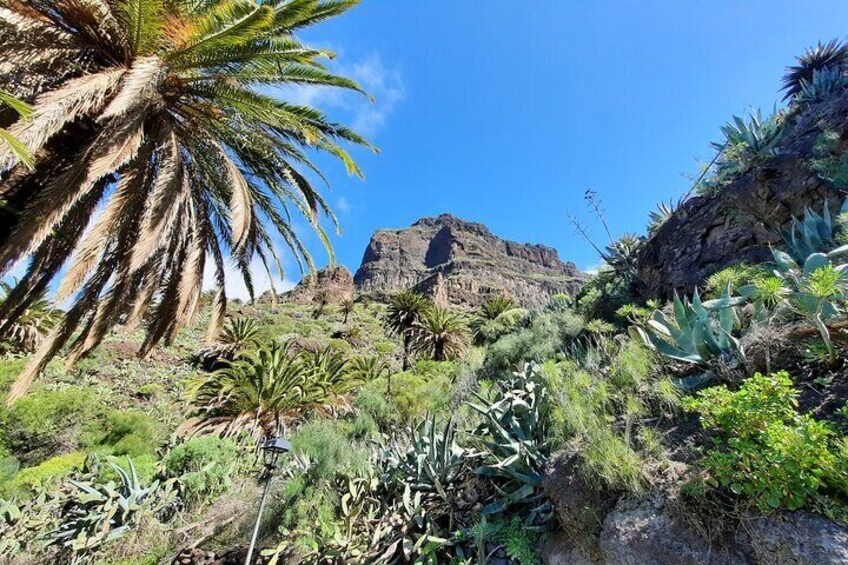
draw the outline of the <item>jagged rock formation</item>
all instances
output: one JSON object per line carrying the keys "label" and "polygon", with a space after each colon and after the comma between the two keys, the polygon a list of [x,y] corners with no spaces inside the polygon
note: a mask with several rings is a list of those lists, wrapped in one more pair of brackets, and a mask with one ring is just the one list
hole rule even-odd
{"label": "jagged rock formation", "polygon": [[423,218],[408,228],[399,230],[379,230],[372,237],[354,279],[358,291],[383,299],[401,289],[415,289],[447,304],[475,307],[491,295],[505,293],[527,307],[540,307],[547,303],[550,296],[557,293],[574,293],[579,286],[581,275],[573,263],[563,263],[554,249],[536,244],[522,244],[497,238],[482,224],[465,221],[448,214]]}
{"label": "jagged rock formation", "polygon": [[691,289],[713,273],[727,266],[745,261],[755,263],[770,259],[769,245],[780,243],[779,229],[787,227],[793,214],[800,215],[806,204],[820,212],[826,197],[833,206],[843,198],[831,182],[824,179],[809,167],[814,147],[824,131],[836,132],[840,138],[834,153],[840,154],[848,150],[848,95],[807,106],[790,114],[775,157],[739,176],[714,196],[696,196],[685,202],[646,243],[639,257],[640,274],[651,295],[667,295],[674,289]]}
{"label": "jagged rock formation", "polygon": [[355,295],[353,277],[349,269],[343,266],[332,266],[315,271],[312,275],[305,276],[294,288],[282,295],[282,300],[299,304],[312,304],[317,293],[321,291],[326,291],[330,302],[335,303],[353,299]]}

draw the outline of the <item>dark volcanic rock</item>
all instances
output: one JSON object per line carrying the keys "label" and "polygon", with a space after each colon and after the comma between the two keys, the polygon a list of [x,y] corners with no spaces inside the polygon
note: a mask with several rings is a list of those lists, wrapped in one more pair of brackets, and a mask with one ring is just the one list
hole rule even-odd
{"label": "dark volcanic rock", "polygon": [[788,117],[782,141],[775,157],[741,175],[714,196],[692,198],[685,202],[645,245],[639,259],[640,273],[651,295],[667,295],[674,289],[690,290],[716,271],[739,262],[760,262],[771,258],[769,246],[780,242],[779,229],[787,227],[793,215],[800,215],[806,205],[821,212],[826,197],[833,207],[843,198],[830,184],[809,168],[813,147],[823,131],[830,130],[840,135],[837,153],[843,152],[848,145],[848,95],[813,105]]}
{"label": "dark volcanic rock", "polygon": [[554,249],[536,244],[522,244],[503,240],[493,235],[485,225],[462,220],[448,214],[423,219],[408,228],[399,230],[379,230],[373,236],[365,252],[362,263],[354,278],[357,290],[382,299],[402,289],[415,289],[443,302],[456,305],[476,306],[489,296],[504,293],[527,307],[538,307],[546,304],[550,296],[557,293],[573,293],[579,286],[581,275],[573,263],[563,263]]}

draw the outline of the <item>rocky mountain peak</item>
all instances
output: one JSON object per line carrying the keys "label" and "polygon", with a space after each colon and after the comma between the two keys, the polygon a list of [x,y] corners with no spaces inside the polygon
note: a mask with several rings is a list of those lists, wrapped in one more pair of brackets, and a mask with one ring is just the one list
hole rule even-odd
{"label": "rocky mountain peak", "polygon": [[464,220],[448,214],[420,219],[407,228],[396,230],[378,230],[372,237],[354,279],[358,291],[384,298],[399,290],[413,288],[451,305],[476,306],[491,295],[505,293],[526,306],[542,306],[555,293],[572,293],[578,288],[581,276],[574,264],[561,261],[556,250],[542,245],[513,242],[496,237],[484,224]]}

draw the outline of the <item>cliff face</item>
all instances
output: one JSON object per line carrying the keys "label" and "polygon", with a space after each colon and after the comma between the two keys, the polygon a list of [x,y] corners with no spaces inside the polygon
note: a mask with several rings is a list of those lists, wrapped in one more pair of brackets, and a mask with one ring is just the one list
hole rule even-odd
{"label": "cliff face", "polygon": [[652,295],[669,295],[673,289],[691,290],[708,276],[727,266],[741,262],[758,263],[772,258],[769,246],[781,243],[780,230],[788,227],[793,214],[799,215],[806,205],[820,213],[826,199],[833,213],[845,195],[811,167],[811,160],[822,157],[815,148],[826,130],[838,136],[831,156],[844,154],[848,146],[848,95],[807,106],[803,111],[789,116],[775,156],[734,179],[715,196],[697,196],[686,201],[646,243],[639,258],[639,266],[641,277]]}
{"label": "cliff face", "polygon": [[555,249],[536,244],[522,244],[501,239],[493,235],[486,226],[444,214],[437,217],[423,218],[408,228],[399,230],[379,230],[373,235],[354,278],[358,292],[384,298],[402,289],[415,289],[443,303],[466,306],[477,306],[489,296],[504,293],[527,307],[540,307],[547,303],[550,296],[557,293],[573,293],[579,287],[581,276],[574,264],[561,262]]}

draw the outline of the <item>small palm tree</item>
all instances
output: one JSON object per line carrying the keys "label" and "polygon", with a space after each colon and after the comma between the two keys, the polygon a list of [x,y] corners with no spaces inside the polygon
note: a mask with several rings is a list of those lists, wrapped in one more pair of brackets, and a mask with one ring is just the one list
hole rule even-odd
{"label": "small palm tree", "polygon": [[390,331],[403,338],[403,371],[409,370],[410,364],[409,360],[411,351],[413,338],[412,333],[417,323],[425,312],[430,308],[431,302],[421,294],[411,291],[402,291],[393,296],[389,304],[386,319],[386,323]]}
{"label": "small palm tree", "polygon": [[[0,338],[12,351],[30,353],[34,351],[49,332],[56,326],[62,315],[45,296],[45,291],[42,291],[18,317],[16,322],[8,326],[8,328]],[[3,281],[0,285],[0,306],[4,302],[12,287]]]}
{"label": "small palm tree", "polygon": [[459,357],[468,348],[468,327],[464,318],[461,314],[440,306],[432,306],[426,310],[416,323],[413,332],[414,345],[416,350],[436,361],[446,361]]}
{"label": "small palm tree", "polygon": [[352,314],[355,308],[355,303],[353,299],[347,299],[341,302],[340,311],[343,315],[343,324],[347,324],[350,314]]}
{"label": "small palm tree", "polygon": [[257,347],[260,342],[260,331],[258,322],[255,319],[242,317],[230,319],[224,328],[220,340],[222,344],[235,346],[240,349],[245,349],[251,347]]}
{"label": "small palm tree", "polygon": [[362,175],[342,144],[369,145],[363,138],[313,108],[282,100],[283,86],[302,85],[363,91],[355,82],[332,73],[321,61],[333,53],[307,45],[299,38],[305,29],[356,6],[357,0],[30,0],[3,2],[0,85],[32,106],[31,115],[12,124],[7,131],[37,157],[29,171],[8,144],[0,144],[0,193],[7,202],[0,210],[0,277],[17,262],[32,258],[27,272],[0,308],[3,333],[33,301],[33,291],[61,278],[56,301],[75,300],[56,329],[41,346],[7,396],[9,403],[20,397],[51,358],[73,339],[76,356],[89,354],[119,320],[148,320],[147,334],[139,353],[146,356],[159,341],[169,341],[196,315],[206,266],[215,274],[216,294],[208,331],[210,344],[217,338],[226,316],[225,267],[228,254],[251,290],[251,265],[257,257],[266,269],[281,264],[274,241],[285,241],[301,264],[312,267],[310,255],[287,215],[292,207],[303,214],[328,242],[317,216],[323,212],[335,223],[331,209],[304,172],[320,170],[309,160],[316,150],[339,159],[351,174]]}
{"label": "small palm tree", "polygon": [[470,326],[476,343],[481,345],[498,337],[510,330],[516,325],[526,312],[516,304],[512,298],[500,294],[485,301],[472,318]]}
{"label": "small palm tree", "polygon": [[188,397],[195,409],[195,415],[181,427],[180,433],[213,433],[226,437],[231,437],[247,431],[256,438],[276,433],[288,420],[301,417],[309,410],[330,405],[361,381],[353,375],[342,355],[332,350],[313,352],[303,350],[295,353],[290,342],[285,344],[274,343],[251,353],[243,353],[229,366],[195,381],[189,388]]}
{"label": "small palm tree", "polygon": [[313,318],[317,319],[321,317],[326,307],[330,303],[331,297],[329,291],[325,289],[321,289],[316,292],[313,298],[313,302],[315,305],[313,312]]}

